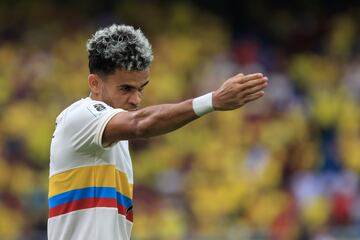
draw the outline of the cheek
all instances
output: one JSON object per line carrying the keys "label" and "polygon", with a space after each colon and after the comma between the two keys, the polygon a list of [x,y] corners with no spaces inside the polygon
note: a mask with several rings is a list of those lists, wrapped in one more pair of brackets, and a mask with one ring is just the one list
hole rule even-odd
{"label": "cheek", "polygon": [[117,105],[126,103],[128,101],[129,95],[130,94],[125,94],[121,92],[116,92],[113,96],[114,101],[116,101]]}
{"label": "cheek", "polygon": [[118,94],[114,95],[114,99],[118,102],[125,102],[127,98],[127,96],[126,95],[121,93],[116,93]]}
{"label": "cheek", "polygon": [[108,88],[104,87],[102,93],[103,99],[111,105],[114,106],[118,107],[121,106],[124,100],[124,98],[123,94],[115,89],[111,88]]}
{"label": "cheek", "polygon": [[109,98],[110,98],[112,94],[111,95],[112,91],[111,93],[111,88],[110,88],[104,84],[102,87],[102,95],[103,97],[108,99]]}

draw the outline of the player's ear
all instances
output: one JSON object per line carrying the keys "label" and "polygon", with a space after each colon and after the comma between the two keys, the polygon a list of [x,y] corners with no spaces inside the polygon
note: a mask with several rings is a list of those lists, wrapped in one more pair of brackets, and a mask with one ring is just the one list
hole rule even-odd
{"label": "player's ear", "polygon": [[101,81],[96,74],[89,74],[88,77],[88,84],[90,89],[93,94],[98,95],[100,93],[101,85],[100,81]]}

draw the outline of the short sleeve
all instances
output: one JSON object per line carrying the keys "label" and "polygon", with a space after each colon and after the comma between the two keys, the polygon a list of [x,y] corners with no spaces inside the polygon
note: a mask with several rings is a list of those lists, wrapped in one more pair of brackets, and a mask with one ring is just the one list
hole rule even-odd
{"label": "short sleeve", "polygon": [[69,137],[71,144],[74,149],[81,151],[96,146],[96,147],[105,148],[102,144],[102,136],[105,128],[108,122],[118,113],[125,110],[119,109],[115,109],[109,106],[102,102],[96,101],[87,101],[87,102],[69,111],[64,122],[64,127],[65,135]]}

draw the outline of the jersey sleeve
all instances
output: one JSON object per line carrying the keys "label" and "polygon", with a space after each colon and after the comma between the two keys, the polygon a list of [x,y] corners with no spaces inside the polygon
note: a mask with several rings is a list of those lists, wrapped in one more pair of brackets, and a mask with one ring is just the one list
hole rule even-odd
{"label": "jersey sleeve", "polygon": [[69,137],[72,146],[77,150],[86,150],[90,148],[96,147],[105,148],[110,146],[103,146],[102,141],[102,136],[105,128],[110,119],[118,113],[125,110],[119,109],[115,109],[101,102],[95,101],[90,101],[70,111],[66,117],[65,122],[65,126],[64,131],[66,131],[65,135]]}

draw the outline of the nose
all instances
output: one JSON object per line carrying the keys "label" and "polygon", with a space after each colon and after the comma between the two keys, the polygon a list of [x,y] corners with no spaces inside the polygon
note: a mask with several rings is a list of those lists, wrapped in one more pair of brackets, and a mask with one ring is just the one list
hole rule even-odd
{"label": "nose", "polygon": [[140,93],[137,92],[133,94],[129,97],[129,101],[128,101],[130,105],[131,105],[135,108],[137,108],[139,105],[141,101],[142,97]]}

